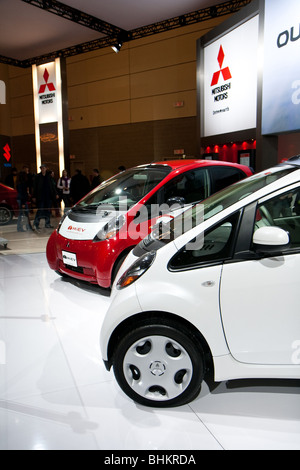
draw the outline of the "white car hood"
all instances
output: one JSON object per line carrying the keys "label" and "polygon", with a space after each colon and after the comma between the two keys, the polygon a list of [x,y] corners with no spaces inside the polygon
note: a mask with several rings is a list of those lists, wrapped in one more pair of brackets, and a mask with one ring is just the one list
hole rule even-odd
{"label": "white car hood", "polygon": [[77,213],[75,214],[71,212],[64,220],[59,230],[60,235],[68,239],[73,240],[93,240],[100,230],[109,222],[116,217],[122,214],[125,216],[126,212],[116,211],[108,211],[102,210],[97,212],[97,214],[83,214]]}
{"label": "white car hood", "polygon": [[[109,222],[113,219],[118,217],[121,215],[126,215],[128,211],[119,211],[100,209],[95,213],[75,212],[71,211],[63,221],[59,231],[60,235],[71,240],[93,240],[100,230]],[[182,207],[176,208],[168,214],[165,214],[157,218],[155,224],[162,222],[168,223],[175,217],[189,208],[190,205]]]}

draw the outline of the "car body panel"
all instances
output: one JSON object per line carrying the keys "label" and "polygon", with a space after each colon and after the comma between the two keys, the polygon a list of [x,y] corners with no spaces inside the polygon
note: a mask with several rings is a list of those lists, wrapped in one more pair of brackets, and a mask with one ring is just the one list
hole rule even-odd
{"label": "car body panel", "polygon": [[17,191],[14,189],[5,185],[0,183],[0,206],[3,206],[8,207],[15,215],[18,211],[17,194]]}
{"label": "car body panel", "polygon": [[[162,280],[161,272],[162,266],[160,262],[157,262],[155,268],[151,273],[151,277],[157,275],[157,281],[151,281],[151,289],[147,289],[147,277],[144,283],[136,283],[137,296],[143,312],[152,311],[159,311],[171,313],[176,316],[184,319],[195,326],[213,350],[215,355],[223,355],[229,353],[228,348],[224,339],[224,334],[220,317],[218,295],[220,284],[222,265],[212,266],[204,270],[187,271],[178,273],[176,283],[173,284],[174,273],[172,273],[166,269]],[[191,287],[188,291],[185,287],[186,283]]]}
{"label": "car body panel", "polygon": [[220,303],[222,307],[222,318],[227,341],[232,357],[241,362],[251,364],[292,365],[293,343],[298,339],[295,329],[298,325],[299,337],[300,339],[300,313],[299,300],[294,292],[300,292],[300,278],[295,276],[295,272],[300,272],[300,254],[291,255],[224,265],[222,276]]}
{"label": "car body panel", "polygon": [[[148,312],[156,312],[156,318],[168,314],[167,318],[174,318],[180,327],[180,320],[184,320],[184,326],[190,325],[191,337],[196,330],[205,339],[212,357],[215,381],[245,378],[293,378],[300,379],[300,313],[298,295],[300,284],[298,273],[300,269],[300,247],[288,246],[279,253],[257,255],[253,252],[248,252],[249,258],[236,250],[244,244],[245,231],[250,233],[257,228],[247,224],[246,212],[253,215],[253,223],[259,225],[259,220],[254,217],[261,206],[292,192],[300,194],[300,170],[295,170],[268,185],[250,193],[240,200],[235,200],[232,204],[167,244],[157,250],[155,260],[148,270],[134,283],[118,291],[116,279],[112,292],[112,302],[104,320],[100,341],[103,360],[110,363],[112,359],[109,353],[109,344],[117,326],[125,335],[127,322],[133,317],[137,322],[140,314],[146,321]],[[200,265],[175,271],[170,268],[170,260],[200,233],[208,233],[230,218],[232,214],[241,214],[234,246],[234,253],[228,260],[212,263],[207,262]],[[118,277],[124,273],[138,259],[133,250],[128,256],[121,268]],[[296,215],[296,222],[290,226],[292,235],[292,229],[300,229]],[[291,218],[282,216],[283,224],[291,223]],[[234,191],[230,188],[227,193]],[[210,197],[205,203],[209,204]],[[130,304],[135,306],[131,309]]]}
{"label": "car body panel", "polygon": [[216,356],[213,358],[214,368],[214,381],[219,382],[228,380],[247,379],[300,379],[300,365],[272,365],[248,364],[237,361],[231,354],[223,356]]}

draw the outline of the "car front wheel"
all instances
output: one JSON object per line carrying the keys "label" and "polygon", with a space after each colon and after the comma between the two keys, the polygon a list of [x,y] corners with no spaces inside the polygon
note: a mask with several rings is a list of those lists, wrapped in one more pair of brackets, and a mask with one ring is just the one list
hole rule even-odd
{"label": "car front wheel", "polygon": [[0,225],[5,225],[12,221],[13,215],[10,209],[4,206],[1,206],[0,209]]}
{"label": "car front wheel", "polygon": [[164,324],[152,321],[151,324],[140,326],[126,335],[116,347],[113,363],[115,377],[123,391],[133,400],[145,406],[162,407],[167,407],[183,405],[193,400],[199,393],[203,378],[204,364],[203,353],[199,344],[194,340],[191,332],[176,324]]}

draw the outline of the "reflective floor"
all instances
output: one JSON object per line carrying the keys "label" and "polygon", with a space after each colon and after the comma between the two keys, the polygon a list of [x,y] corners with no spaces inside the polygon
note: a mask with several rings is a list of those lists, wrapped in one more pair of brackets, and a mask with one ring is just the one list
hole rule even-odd
{"label": "reflective floor", "polygon": [[[17,220],[15,219],[8,225],[0,226],[0,254],[4,255],[45,252],[48,239],[54,228],[56,228],[60,220],[60,217],[51,217],[51,223],[52,229],[45,227],[44,221],[41,222],[39,230],[26,230],[23,232],[17,232]],[[31,223],[33,226],[33,216],[31,216]]]}
{"label": "reflective floor", "polygon": [[[153,450],[250,449],[300,449],[300,381],[240,381],[223,383],[213,387],[204,383],[199,398],[190,404],[179,408],[165,410],[144,408],[135,404],[125,396],[114,381],[113,374],[106,371],[100,357],[99,334],[102,322],[110,301],[108,292],[85,284],[63,279],[49,269],[46,260],[44,250],[49,233],[42,230],[39,234],[19,234],[25,237],[24,244],[11,240],[6,250],[0,246],[0,450],[37,449]],[[35,242],[30,250],[31,239]],[[15,240],[20,235],[14,232]]]}

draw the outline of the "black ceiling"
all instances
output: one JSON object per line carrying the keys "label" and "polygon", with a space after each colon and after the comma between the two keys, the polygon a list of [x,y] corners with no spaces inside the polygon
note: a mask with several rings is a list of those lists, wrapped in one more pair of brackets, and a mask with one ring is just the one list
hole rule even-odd
{"label": "black ceiling", "polygon": [[150,2],[146,0],[67,0],[62,2],[55,0],[0,0],[0,62],[21,67],[26,67],[51,60],[58,56],[66,57],[114,45],[117,42],[126,42],[210,19],[214,17],[220,17],[237,11],[251,2],[251,0],[234,0],[221,3],[217,0],[154,0]]}

